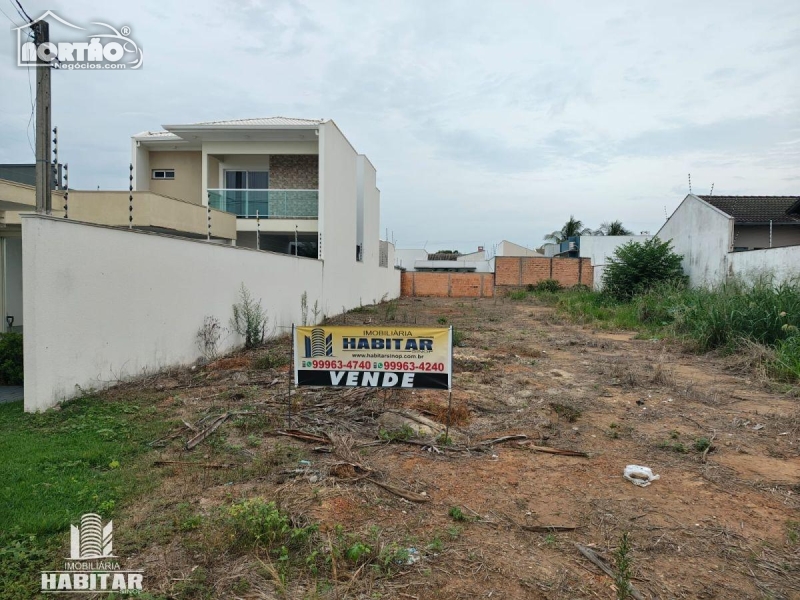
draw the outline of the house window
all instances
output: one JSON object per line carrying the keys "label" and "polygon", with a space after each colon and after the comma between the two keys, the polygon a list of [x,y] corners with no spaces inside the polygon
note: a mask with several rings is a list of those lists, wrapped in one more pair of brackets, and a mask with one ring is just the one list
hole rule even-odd
{"label": "house window", "polygon": [[265,190],[269,188],[269,175],[268,171],[251,171],[225,170],[224,174],[225,178],[225,188],[228,189],[242,190],[246,189],[253,190]]}
{"label": "house window", "polygon": [[174,180],[175,176],[174,169],[153,169],[152,172],[152,180]]}

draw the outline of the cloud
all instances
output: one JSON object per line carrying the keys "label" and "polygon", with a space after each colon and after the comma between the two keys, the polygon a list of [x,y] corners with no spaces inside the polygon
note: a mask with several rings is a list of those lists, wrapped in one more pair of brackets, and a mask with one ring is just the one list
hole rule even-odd
{"label": "cloud", "polygon": [[625,140],[618,145],[620,154],[658,157],[709,152],[718,153],[751,153],[766,152],[795,137],[800,131],[800,112],[777,115],[750,116],[702,124],[691,124],[660,130],[646,131]]}
{"label": "cloud", "polygon": [[[799,10],[795,1],[767,0],[756,5],[682,0],[643,8],[613,3],[495,3],[488,9],[476,0],[371,4],[363,1],[283,0],[197,0],[186,6],[151,0],[130,4],[55,0],[53,11],[78,24],[96,21],[130,25],[146,56],[140,72],[53,73],[53,124],[59,126],[61,158],[70,162],[71,182],[78,187],[125,188],[132,133],[170,123],[276,115],[335,119],[350,141],[377,166],[383,222],[401,240],[449,240],[471,246],[507,239],[532,245],[574,214],[592,227],[618,218],[631,228],[658,230],[666,206],[673,209],[686,193],[686,174],[691,172],[697,189],[736,190],[750,194],[797,193],[800,140]],[[14,67],[9,52],[0,57],[0,127],[0,161],[31,161],[27,127],[30,111],[27,73]]]}

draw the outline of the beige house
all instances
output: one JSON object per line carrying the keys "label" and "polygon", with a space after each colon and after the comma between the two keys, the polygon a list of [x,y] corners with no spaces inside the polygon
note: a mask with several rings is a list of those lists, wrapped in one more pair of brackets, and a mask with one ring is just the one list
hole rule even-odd
{"label": "beige house", "polygon": [[[320,195],[325,193],[322,160],[337,161],[337,156],[323,156],[321,139],[327,131],[337,127],[332,121],[273,117],[267,118],[174,125],[165,125],[163,131],[143,132],[132,137],[132,162],[134,169],[134,188],[139,191],[149,191],[236,215],[237,245],[282,253],[321,257],[319,210]],[[363,189],[359,196],[359,225],[354,253],[363,252]]]}

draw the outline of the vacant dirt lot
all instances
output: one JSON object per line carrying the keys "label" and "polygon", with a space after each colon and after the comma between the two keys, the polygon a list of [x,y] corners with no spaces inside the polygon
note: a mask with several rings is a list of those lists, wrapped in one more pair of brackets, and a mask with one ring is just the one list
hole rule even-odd
{"label": "vacant dirt lot", "polygon": [[[396,309],[381,305],[346,315],[346,323],[451,324],[465,336],[454,352],[454,374],[452,446],[430,444],[442,429],[403,441],[401,422],[416,428],[426,418],[445,423],[446,393],[303,389],[294,395],[288,424],[289,365],[273,366],[290,353],[286,338],[257,353],[225,359],[194,371],[162,376],[154,385],[164,393],[163,415],[193,424],[209,415],[239,411],[191,452],[182,447],[193,431],[178,425],[173,438],[157,443],[153,459],[188,462],[153,466],[165,475],[159,493],[128,508],[115,519],[118,539],[129,539],[117,551],[146,572],[149,592],[177,597],[402,598],[615,598],[614,581],[579,553],[575,543],[588,546],[611,564],[624,531],[630,536],[633,585],[644,598],[800,598],[800,410],[797,397],[773,391],[726,366],[731,360],[687,354],[663,342],[637,339],[629,332],[598,332],[565,322],[549,308],[528,301],[403,298]],[[279,577],[268,556],[233,552],[201,524],[234,499],[256,497],[275,500],[299,521],[320,523],[323,536],[339,530],[386,547],[417,548],[417,563],[391,565],[383,571],[339,562],[330,573]],[[628,464],[646,465],[661,477],[648,487],[637,487],[621,477]],[[584,452],[588,457],[557,455],[538,451],[539,446]],[[305,441],[277,433],[290,428],[323,438]],[[480,441],[513,435],[528,437],[481,446]],[[457,521],[449,514],[455,506],[466,518]],[[568,530],[535,530],[537,526],[575,528]]]}

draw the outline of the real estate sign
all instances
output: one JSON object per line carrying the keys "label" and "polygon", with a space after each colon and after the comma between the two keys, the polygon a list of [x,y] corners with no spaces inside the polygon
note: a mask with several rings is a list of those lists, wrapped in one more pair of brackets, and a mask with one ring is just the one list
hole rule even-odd
{"label": "real estate sign", "polygon": [[329,386],[450,389],[452,380],[452,329],[396,326],[303,326],[294,328],[294,370],[295,384],[299,386]]}

